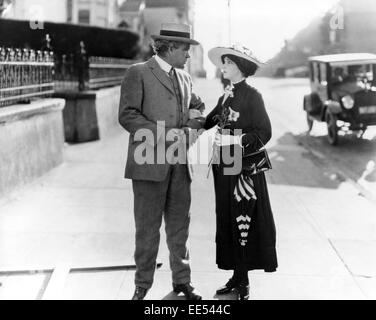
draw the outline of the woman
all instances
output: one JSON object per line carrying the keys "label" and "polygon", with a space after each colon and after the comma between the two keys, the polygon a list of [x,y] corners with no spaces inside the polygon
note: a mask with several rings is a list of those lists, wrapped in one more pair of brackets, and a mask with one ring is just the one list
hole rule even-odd
{"label": "woman", "polygon": [[[225,152],[237,155],[235,148],[240,148],[241,154],[249,154],[258,150],[271,139],[271,126],[269,118],[266,112],[261,94],[255,89],[247,84],[246,79],[254,74],[262,63],[258,61],[248,49],[242,47],[222,48],[213,48],[209,53],[209,58],[215,65],[223,70],[223,77],[231,81],[232,86],[226,90],[226,94],[220,98],[216,107],[207,117],[205,128],[207,130],[217,126],[218,130],[215,141],[215,148],[220,156],[218,163],[213,165],[216,200],[217,231],[216,236],[217,252],[217,264],[220,270],[234,270],[232,278],[216,292],[220,295],[229,293],[236,289],[237,300],[249,300],[249,285],[248,270],[263,270],[267,272],[275,272],[277,268],[276,239],[276,231],[264,173],[251,176],[249,188],[253,189],[252,199],[239,197],[235,192],[236,187],[239,182],[240,173],[233,175],[226,175],[224,169],[229,166],[223,160],[222,156]],[[244,217],[244,221],[240,221],[238,217]],[[234,132],[241,129],[242,133]],[[225,130],[231,133],[225,134]]]}

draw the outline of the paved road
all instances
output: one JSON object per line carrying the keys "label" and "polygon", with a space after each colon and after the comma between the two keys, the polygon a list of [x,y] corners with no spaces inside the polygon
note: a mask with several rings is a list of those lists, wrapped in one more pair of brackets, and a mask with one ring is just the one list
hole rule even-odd
{"label": "paved road", "polygon": [[272,108],[272,116],[275,123],[280,123],[282,129],[294,135],[298,142],[314,152],[319,158],[325,159],[327,164],[333,166],[337,173],[350,179],[358,184],[360,191],[376,200],[376,127],[369,128],[361,140],[354,135],[348,135],[340,137],[340,144],[335,147],[331,146],[327,141],[327,131],[325,123],[315,122],[312,132],[307,135],[307,128],[305,118],[305,114],[302,110],[302,106],[303,96],[310,92],[309,83],[307,79],[285,79],[281,80],[257,79],[253,82],[264,92],[267,103]]}
{"label": "paved road", "polygon": [[[0,271],[27,269],[56,269],[51,281],[49,273],[35,274],[0,274],[0,299],[22,298],[27,299],[45,298],[46,294],[63,299],[129,299],[133,292],[133,271],[89,272],[77,271],[66,276],[69,268],[133,264],[134,229],[131,184],[121,178],[124,168],[127,136],[121,129],[104,141],[66,147],[65,163],[34,183],[0,201]],[[303,80],[280,80],[256,79],[252,82],[263,94],[273,124],[274,136],[268,147],[274,168],[267,176],[278,235],[279,268],[277,273],[251,272],[252,299],[376,299],[376,215],[375,204],[364,197],[356,186],[339,173],[334,163],[326,158],[327,153],[333,155],[323,138],[304,137],[305,122],[301,107],[302,96],[306,92],[307,82]],[[196,179],[193,184],[192,222],[190,241],[194,282],[206,299],[219,299],[213,295],[216,288],[228,279],[229,273],[216,269],[214,240],[215,230],[213,178],[206,179],[207,166],[199,163],[196,167]],[[168,252],[163,235],[158,260],[164,264],[156,274],[155,284],[149,295],[148,299],[180,299],[171,293],[170,274],[168,266]],[[214,106],[221,92],[219,82],[197,80],[197,90],[207,103],[208,112]],[[207,161],[209,132],[200,139],[201,161]],[[314,143],[314,153],[301,142],[302,137]],[[375,152],[375,143],[369,140],[369,144]],[[345,164],[348,158],[342,157]]]}

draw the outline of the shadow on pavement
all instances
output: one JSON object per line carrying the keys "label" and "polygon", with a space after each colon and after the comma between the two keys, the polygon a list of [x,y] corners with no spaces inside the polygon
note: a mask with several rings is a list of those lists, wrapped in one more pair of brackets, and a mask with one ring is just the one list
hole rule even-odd
{"label": "shadow on pavement", "polygon": [[354,135],[341,136],[338,146],[331,146],[327,141],[326,136],[315,136],[304,134],[296,135],[297,140],[304,144],[306,146],[313,150],[316,150],[323,154],[327,159],[333,163],[339,168],[346,170],[350,177],[356,181],[362,179],[371,183],[376,182],[376,138],[371,139],[359,138]]}
{"label": "shadow on pavement", "polygon": [[[161,299],[164,300],[180,301],[184,301],[186,300],[184,296],[185,295],[177,295],[173,291],[171,292],[163,298]],[[223,295],[216,295],[212,298],[215,300],[236,300],[236,295],[233,293],[229,293],[231,294]]]}
{"label": "shadow on pavement", "polygon": [[237,300],[236,297],[237,296],[233,293],[229,293],[231,294],[223,295],[215,295],[214,298],[216,300],[230,301],[230,300],[232,301]]}
{"label": "shadow on pavement", "polygon": [[174,300],[172,301],[177,300],[177,301],[180,300],[185,300],[185,299],[184,295],[178,296],[180,295],[178,295],[172,291],[173,292],[171,292],[163,298],[161,299],[164,300]]}
{"label": "shadow on pavement", "polygon": [[343,180],[341,177],[332,175],[331,173],[326,171],[324,160],[316,156],[308,150],[297,144],[296,137],[291,133],[285,133],[267,149],[270,157],[273,168],[267,173],[268,183],[276,185],[286,185],[313,188],[318,188],[337,189]]}

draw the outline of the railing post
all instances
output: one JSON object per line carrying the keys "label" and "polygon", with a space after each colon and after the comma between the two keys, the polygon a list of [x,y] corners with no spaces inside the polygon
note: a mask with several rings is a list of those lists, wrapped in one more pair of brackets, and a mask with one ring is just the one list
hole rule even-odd
{"label": "railing post", "polygon": [[86,83],[88,80],[88,67],[89,69],[87,54],[84,42],[82,41],[81,40],[79,47],[79,49],[77,59],[78,78],[79,86],[79,91],[84,91],[86,88]]}
{"label": "railing post", "polygon": [[[1,62],[5,62],[6,58],[6,54],[5,49],[4,47],[0,47],[0,88],[5,88],[5,72],[6,70],[5,65],[1,64]],[[0,101],[4,96],[4,95],[1,91],[0,94]],[[3,106],[3,102],[0,102],[0,108]]]}

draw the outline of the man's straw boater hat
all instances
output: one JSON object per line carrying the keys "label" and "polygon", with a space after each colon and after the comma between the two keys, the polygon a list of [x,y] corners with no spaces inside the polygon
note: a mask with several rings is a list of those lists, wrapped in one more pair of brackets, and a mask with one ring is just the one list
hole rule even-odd
{"label": "man's straw boater hat", "polygon": [[200,45],[198,44],[200,43],[195,40],[191,39],[192,29],[190,25],[183,24],[169,23],[165,23],[161,25],[161,30],[159,35],[151,35],[152,40],[159,40],[157,39],[165,40],[174,41],[192,44],[193,45]]}
{"label": "man's straw boater hat", "polygon": [[210,50],[208,54],[209,58],[213,64],[219,68],[223,67],[222,57],[225,55],[233,55],[237,57],[242,58],[250,62],[255,64],[259,67],[260,67],[266,64],[262,62],[257,58],[255,56],[250,49],[247,48],[240,45],[235,45],[229,48],[225,47],[217,47]]}

